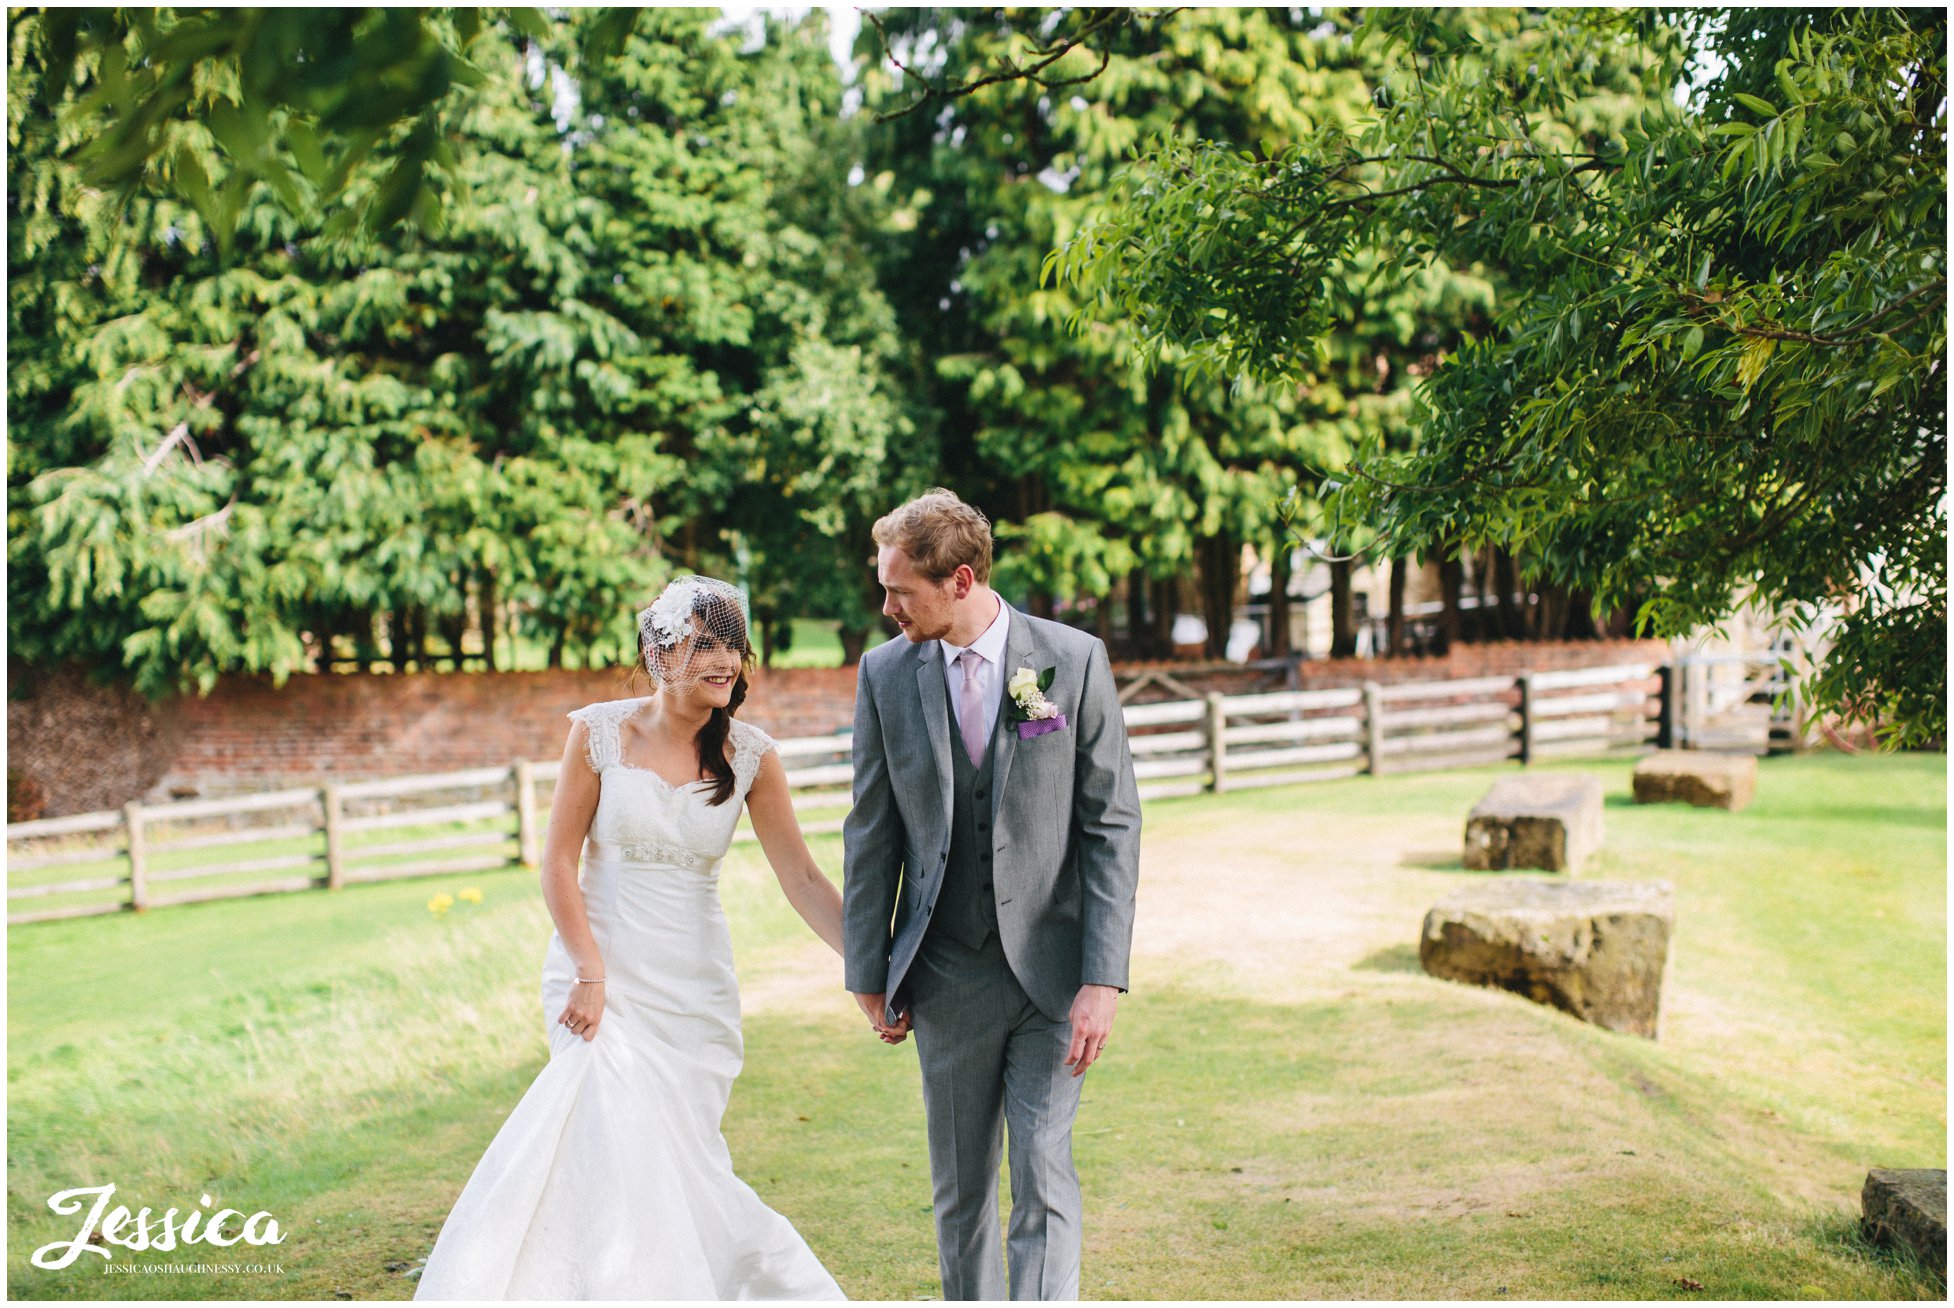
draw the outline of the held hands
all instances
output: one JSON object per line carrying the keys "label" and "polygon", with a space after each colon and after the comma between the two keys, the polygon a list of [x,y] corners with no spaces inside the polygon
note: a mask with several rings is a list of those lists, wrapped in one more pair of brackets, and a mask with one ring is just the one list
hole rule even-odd
{"label": "held hands", "polygon": [[885,1043],[893,1045],[903,1042],[910,1029],[909,1013],[905,1008],[894,1025],[888,1024],[884,1018],[887,1002],[886,992],[868,994],[855,994],[858,1005],[868,1018],[871,1026]]}
{"label": "held hands", "polygon": [[1119,990],[1112,986],[1088,984],[1081,987],[1070,1010],[1072,1037],[1064,1063],[1074,1067],[1073,1077],[1081,1076],[1098,1059],[1106,1044],[1114,1020]]}
{"label": "held hands", "polygon": [[593,1039],[604,1010],[604,985],[600,982],[593,984],[574,982],[568,1001],[557,1021],[588,1041]]}

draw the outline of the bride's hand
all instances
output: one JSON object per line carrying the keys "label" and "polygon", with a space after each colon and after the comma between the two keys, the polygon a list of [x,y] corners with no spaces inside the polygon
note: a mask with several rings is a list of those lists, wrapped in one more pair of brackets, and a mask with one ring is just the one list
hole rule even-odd
{"label": "bride's hand", "polygon": [[604,1011],[604,983],[587,984],[573,982],[571,995],[557,1021],[583,1037],[587,1041],[593,1039]]}

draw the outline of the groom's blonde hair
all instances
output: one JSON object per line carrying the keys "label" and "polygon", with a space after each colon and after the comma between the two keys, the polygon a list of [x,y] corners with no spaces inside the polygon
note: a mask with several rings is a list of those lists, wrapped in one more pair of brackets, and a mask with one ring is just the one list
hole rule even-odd
{"label": "groom's blonde hair", "polygon": [[981,511],[961,500],[953,491],[937,487],[880,518],[872,528],[872,538],[877,545],[899,548],[925,577],[936,583],[949,578],[960,564],[970,566],[977,582],[987,584],[992,562],[993,540],[989,521]]}

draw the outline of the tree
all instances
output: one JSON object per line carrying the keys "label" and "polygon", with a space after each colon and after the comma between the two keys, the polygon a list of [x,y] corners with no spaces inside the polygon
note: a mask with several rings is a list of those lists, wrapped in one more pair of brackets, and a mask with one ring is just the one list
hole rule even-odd
{"label": "tree", "polygon": [[773,650],[796,615],[837,619],[847,646],[859,651],[880,604],[865,560],[870,524],[904,491],[925,488],[935,463],[934,442],[917,422],[907,392],[907,351],[865,249],[879,223],[875,198],[847,186],[850,159],[859,149],[859,125],[839,121],[842,85],[827,47],[826,15],[765,24],[755,50],[708,31],[713,14],[697,10],[651,12],[620,53],[581,84],[589,144],[579,152],[578,186],[607,208],[604,261],[619,273],[602,297],[668,356],[637,383],[644,395],[664,395],[655,414],[684,470],[664,509],[686,528],[679,555],[689,567],[719,567],[747,584]]}
{"label": "tree", "polygon": [[[588,266],[595,211],[571,191],[562,134],[524,75],[524,41],[499,32],[476,45],[502,51],[456,111],[456,198],[441,236],[322,239],[317,221],[292,215],[264,183],[249,188],[229,254],[220,251],[196,209],[164,193],[122,207],[83,182],[59,136],[86,121],[41,109],[32,37],[18,29],[9,129],[15,148],[10,278],[28,293],[11,297],[13,435],[9,476],[13,648],[32,659],[76,658],[128,673],[152,695],[240,670],[286,676],[348,635],[367,658],[378,654],[377,615],[394,664],[425,660],[429,630],[446,632],[452,649],[472,622],[491,649],[497,614],[511,600],[537,616],[561,656],[566,639],[587,645],[665,573],[628,509],[675,476],[624,404],[613,357],[631,347],[631,327],[589,306],[583,287],[602,273]],[[180,133],[209,176],[225,177],[215,142],[192,126]],[[377,166],[354,177],[348,201],[367,203],[385,180]]]}
{"label": "tree", "polygon": [[[1435,15],[1408,10],[1366,18],[1408,61],[1359,132],[1321,131],[1275,159],[1248,159],[1202,144],[1163,147],[1130,174],[1119,204],[1066,247],[1053,271],[1102,294],[1157,347],[1186,349],[1219,371],[1290,377],[1307,370],[1358,249],[1381,250],[1397,264],[1498,257],[1533,271],[1500,306],[1498,332],[1451,355],[1422,388],[1416,451],[1360,461],[1349,512],[1406,550],[1450,538],[1517,548],[1549,575],[1609,605],[1646,590],[1637,620],[1660,635],[1687,632],[1754,598],[1805,624],[1842,610],[1828,656],[1805,690],[1816,707],[1883,724],[1887,743],[1917,744],[1945,738],[1945,15],[1938,11],[1870,9],[1807,14],[1769,11],[1526,14],[1524,41],[1479,43]],[[1651,104],[1628,125],[1592,132],[1547,116],[1616,83]],[[1661,100],[1693,53],[1701,76],[1689,104]]]}
{"label": "tree", "polygon": [[[40,35],[17,26],[11,125],[10,599],[14,650],[33,661],[74,658],[133,677],[150,694],[213,683],[223,673],[327,668],[346,639],[361,660],[426,667],[433,636],[456,658],[472,628],[489,656],[510,627],[547,645],[551,662],[636,657],[631,613],[676,566],[736,576],[753,586],[756,614],[836,616],[867,635],[866,527],[892,484],[929,477],[934,453],[909,410],[895,322],[852,235],[875,220],[822,163],[848,147],[822,15],[775,27],[750,51],[700,11],[660,11],[563,94],[563,76],[591,42],[575,13],[538,40],[501,25],[472,41],[482,76],[445,103],[452,160],[444,222],[327,237],[321,215],[292,212],[268,182],[249,185],[227,250],[194,207],[165,188],[118,203],[87,183],[73,156],[88,115],[48,111]],[[231,185],[216,137],[192,121],[176,131],[205,175]],[[344,198],[355,210],[375,203],[390,174],[377,161],[355,171]]]}
{"label": "tree", "polygon": [[[874,164],[899,197],[921,197],[886,278],[915,334],[943,342],[938,401],[949,415],[948,467],[991,497],[1006,544],[1004,578],[1032,595],[1104,596],[1121,574],[1172,592],[1191,573],[1215,656],[1225,645],[1244,543],[1286,563],[1296,535],[1317,536],[1328,527],[1315,487],[1359,444],[1410,445],[1413,384],[1444,354],[1490,326],[1492,306],[1510,271],[1498,257],[1407,262],[1360,249],[1350,256],[1348,285],[1331,287],[1323,303],[1325,336],[1306,369],[1268,384],[1217,372],[1117,311],[1099,315],[1089,331],[1067,332],[1082,307],[1073,284],[1036,279],[1050,249],[1096,219],[1133,149],[1148,142],[1208,143],[1231,159],[1266,160],[1320,134],[1344,134],[1364,118],[1395,65],[1391,49],[1354,42],[1348,15],[1255,10],[1127,11],[1116,25],[1105,11],[913,11],[892,15],[863,36],[862,47],[885,62],[863,79],[870,109],[891,102],[895,119],[877,130]],[[1640,105],[1612,84],[1604,98],[1571,102],[1564,118],[1624,122]],[[1503,16],[1474,14],[1455,20],[1473,39],[1510,40]],[[1154,246],[1163,259],[1189,260],[1184,241]],[[1151,605],[1159,622],[1182,602],[1165,593]],[[906,111],[922,84],[933,116]],[[1043,54],[1078,39],[1082,45],[1051,65]],[[1354,628],[1341,621],[1339,647],[1354,647]]]}
{"label": "tree", "polygon": [[[406,218],[428,227],[439,223],[444,192],[430,172],[453,174],[457,161],[446,140],[459,88],[482,85],[487,74],[474,63],[482,37],[489,60],[500,56],[499,27],[542,41],[552,29],[540,10],[525,8],[278,7],[189,10],[165,8],[55,8],[9,11],[12,34],[33,44],[45,76],[33,78],[32,107],[45,113],[61,110],[88,129],[74,135],[69,156],[89,184],[115,192],[122,206],[139,193],[163,191],[194,206],[221,249],[228,249],[254,184],[266,183],[291,215],[331,213],[331,230],[379,232]],[[591,10],[579,26],[581,63],[599,63],[619,49],[637,19],[635,8]],[[385,164],[372,204],[334,206],[364,168]],[[215,174],[205,162],[212,147],[223,162]]]}
{"label": "tree", "polygon": [[[1284,140],[1363,93],[1361,77],[1334,58],[1318,60],[1326,44],[1293,18],[1259,11],[1194,11],[1106,20],[1106,12],[1045,14],[1032,26],[1010,11],[916,10],[885,15],[860,48],[902,63],[879,65],[863,78],[868,108],[895,106],[896,117],[876,129],[869,169],[906,209],[907,229],[893,241],[884,277],[912,336],[937,348],[936,399],[945,417],[945,476],[992,510],[1000,540],[999,583],[1048,616],[1060,600],[1095,599],[1102,633],[1111,626],[1104,599],[1121,579],[1152,608],[1157,640],[1187,598],[1209,614],[1210,649],[1218,656],[1227,639],[1243,544],[1275,539],[1277,491],[1304,466],[1338,459],[1343,396],[1328,413],[1291,387],[1226,387],[1173,366],[1147,369],[1125,324],[1074,337],[1064,326],[1078,307],[1069,288],[1035,289],[1042,258],[1091,214],[1133,143],[1175,129],[1245,141]],[[1072,46],[1038,78],[1007,77],[932,103],[933,115],[904,112],[919,77],[968,87],[1001,68],[1039,66],[1076,20],[1094,46]],[[1198,597],[1178,594],[1181,578],[1199,577]]]}

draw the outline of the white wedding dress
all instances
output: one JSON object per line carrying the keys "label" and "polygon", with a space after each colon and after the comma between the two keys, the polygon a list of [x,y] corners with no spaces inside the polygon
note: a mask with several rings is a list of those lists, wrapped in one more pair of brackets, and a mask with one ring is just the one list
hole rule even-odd
{"label": "white wedding dress", "polygon": [[718,898],[717,877],[761,758],[775,743],[758,729],[734,719],[728,736],[737,794],[719,806],[708,806],[711,782],[674,787],[652,772],[620,762],[619,724],[649,701],[642,699],[593,704],[570,715],[588,726],[590,763],[602,786],[584,850],[580,885],[607,976],[604,1016],[588,1042],[558,1022],[576,974],[559,935],[552,933],[542,974],[542,1003],[551,1058],[502,1126],[451,1211],[419,1280],[416,1299],[837,1299],[846,1297],[794,1228],[736,1177],[719,1125],[743,1057],[739,998],[728,929]]}

